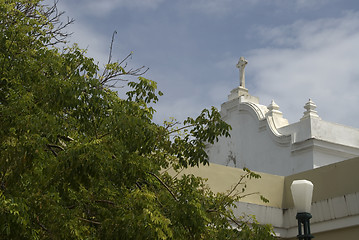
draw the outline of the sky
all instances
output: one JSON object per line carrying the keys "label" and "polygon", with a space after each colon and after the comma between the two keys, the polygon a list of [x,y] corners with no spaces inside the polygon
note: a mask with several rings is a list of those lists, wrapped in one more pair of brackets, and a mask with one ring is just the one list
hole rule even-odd
{"label": "sky", "polygon": [[[59,10],[66,11],[65,15],[75,19],[75,23],[69,27],[68,31],[73,33],[69,42],[77,43],[88,51],[88,56],[93,57],[101,66],[107,62],[112,33],[117,32],[113,47],[113,60],[121,60],[133,50],[133,55],[128,63],[131,68],[146,66],[150,70],[143,76],[158,82],[158,88],[164,93],[156,107],[155,121],[159,123],[172,117],[182,122],[187,116],[197,116],[202,109],[214,106],[220,109],[221,104],[226,101],[231,90],[239,85],[239,72],[235,64],[242,55],[249,61],[246,67],[246,87],[251,95],[259,97],[261,104],[268,106],[273,99],[290,123],[298,122],[305,111],[303,107],[310,98],[316,105],[319,116],[324,120],[359,128],[359,1],[353,0],[182,0],[59,0],[58,5]],[[124,93],[126,88],[118,88],[120,95]]]}

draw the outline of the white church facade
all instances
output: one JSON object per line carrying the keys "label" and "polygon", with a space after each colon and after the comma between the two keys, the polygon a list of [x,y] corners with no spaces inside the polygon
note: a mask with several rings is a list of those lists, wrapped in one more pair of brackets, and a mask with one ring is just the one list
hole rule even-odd
{"label": "white church facade", "polygon": [[351,158],[359,156],[359,129],[352,128],[338,124],[325,121],[321,119],[316,111],[316,106],[311,99],[304,106],[305,110],[303,116],[298,122],[291,124],[285,119],[277,104],[273,101],[267,106],[260,104],[258,98],[250,95],[245,87],[244,66],[239,63],[245,59],[241,59],[237,65],[240,69],[240,86],[232,90],[228,97],[228,101],[221,105],[221,111],[222,119],[232,126],[231,138],[223,138],[217,143],[208,147],[208,153],[210,162],[228,166],[237,167],[241,168],[246,167],[254,171],[258,171],[277,175],[286,176],[345,160]]}
{"label": "white church facade", "polygon": [[359,239],[359,129],[353,128],[322,120],[317,112],[315,103],[311,100],[305,103],[303,116],[295,123],[290,124],[280,111],[278,105],[273,101],[268,105],[262,105],[257,97],[250,95],[245,86],[245,73],[244,68],[247,62],[242,56],[237,65],[240,70],[240,86],[232,90],[226,102],[221,105],[221,118],[232,126],[231,138],[220,138],[218,142],[207,147],[210,165],[187,169],[182,173],[191,173],[208,179],[208,184],[214,192],[224,192],[232,187],[238,180],[243,173],[243,167],[259,173],[263,178],[252,180],[247,184],[249,192],[258,192],[270,200],[269,204],[262,202],[258,196],[252,195],[238,202],[238,208],[234,210],[238,216],[245,214],[254,214],[260,223],[273,225],[275,233],[279,239],[296,239],[297,231],[296,212],[294,208],[290,190],[290,185],[293,180],[304,179],[309,180],[314,184],[311,226],[315,239]]}

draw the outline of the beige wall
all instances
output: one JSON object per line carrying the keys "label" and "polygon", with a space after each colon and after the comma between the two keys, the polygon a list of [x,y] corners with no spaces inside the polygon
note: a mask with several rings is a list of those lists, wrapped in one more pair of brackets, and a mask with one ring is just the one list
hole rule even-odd
{"label": "beige wall", "polygon": [[[258,192],[265,197],[271,202],[265,204],[260,198],[258,194],[251,195],[243,198],[243,202],[244,202],[281,208],[283,199],[284,177],[280,176],[263,173],[259,173],[262,177],[259,179],[255,179],[247,180],[247,188],[244,194]],[[207,183],[209,185],[213,192],[225,192],[231,189],[239,180],[241,176],[246,173],[242,169],[230,167],[225,166],[211,163],[210,165],[185,169],[181,174],[191,174],[208,179]],[[242,188],[241,186],[236,189],[241,190]]]}
{"label": "beige wall", "polygon": [[352,193],[359,192],[359,158],[354,158],[349,160],[325,166],[315,169],[285,177],[284,183],[283,208],[293,208],[293,202],[290,190],[290,186],[293,180],[304,179],[308,180],[312,182],[314,186],[313,193],[313,202],[327,199]]}
{"label": "beige wall", "polygon": [[[261,201],[257,194],[243,198],[244,202],[280,208],[293,208],[293,202],[290,189],[290,186],[293,180],[304,179],[312,181],[314,185],[313,196],[313,202],[322,200],[355,192],[359,192],[359,157],[311,170],[285,177],[260,172],[261,178],[257,179],[248,180],[246,193],[257,192],[269,199],[270,202],[266,204]],[[193,174],[208,179],[208,184],[213,192],[226,192],[234,186],[245,172],[241,169],[211,163],[210,165],[185,169],[181,174]]]}
{"label": "beige wall", "polygon": [[[285,209],[293,208],[293,203],[290,190],[290,186],[293,180],[302,179],[306,179],[312,181],[314,185],[313,198],[313,202],[317,202],[332,198],[359,192],[359,157],[311,170],[285,177],[263,173],[259,173],[262,177],[259,179],[248,180],[246,193],[259,192],[271,201],[266,204],[261,201],[258,195],[249,196],[243,199],[243,202]],[[234,186],[245,172],[238,168],[234,168],[216,164],[210,164],[210,166],[205,166],[190,168],[185,170],[180,174],[193,174],[208,179],[208,184],[213,192],[226,192]],[[350,240],[359,239],[359,226],[332,231],[329,231],[315,234],[315,240],[322,240],[340,239]]]}

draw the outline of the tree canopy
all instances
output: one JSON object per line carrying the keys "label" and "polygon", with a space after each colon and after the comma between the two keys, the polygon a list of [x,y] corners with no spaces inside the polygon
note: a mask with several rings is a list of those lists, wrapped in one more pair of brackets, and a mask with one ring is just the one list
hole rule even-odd
{"label": "tree canopy", "polygon": [[[60,22],[62,13],[58,11],[56,5],[48,7],[39,0],[0,0],[0,238],[5,239],[273,239],[270,226],[258,224],[254,221],[245,221],[235,216],[231,210],[241,196],[239,192],[213,193],[202,179],[192,175],[172,176],[165,170],[173,167],[175,171],[208,163],[205,147],[217,140],[219,136],[229,136],[230,126],[221,120],[219,112],[215,108],[203,110],[197,118],[188,118],[179,128],[173,120],[160,125],[153,121],[154,107],[160,94],[155,82],[140,76],[136,81],[128,82],[127,98],[120,98],[118,93],[111,87],[111,82],[128,75],[140,75],[144,72],[142,67],[134,70],[126,68],[125,62],[112,62],[110,57],[104,71],[76,45],[69,46],[65,43],[67,36],[65,27],[73,21]],[[246,179],[260,176],[247,170]]]}

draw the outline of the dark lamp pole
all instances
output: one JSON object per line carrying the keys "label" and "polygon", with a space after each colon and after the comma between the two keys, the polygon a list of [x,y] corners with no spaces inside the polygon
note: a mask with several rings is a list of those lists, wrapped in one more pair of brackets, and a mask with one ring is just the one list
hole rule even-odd
{"label": "dark lamp pole", "polygon": [[313,185],[310,181],[306,180],[294,180],[291,186],[291,190],[295,207],[297,211],[296,219],[298,220],[298,233],[297,238],[300,240],[309,240],[315,237],[310,233],[310,220],[313,216],[310,214],[313,189]]}

